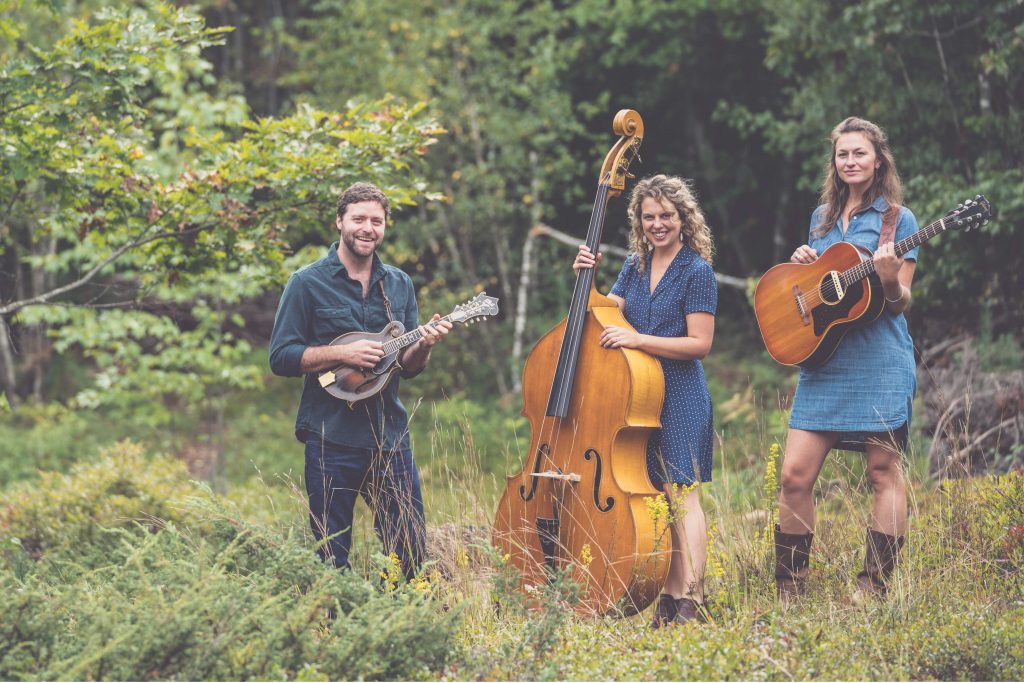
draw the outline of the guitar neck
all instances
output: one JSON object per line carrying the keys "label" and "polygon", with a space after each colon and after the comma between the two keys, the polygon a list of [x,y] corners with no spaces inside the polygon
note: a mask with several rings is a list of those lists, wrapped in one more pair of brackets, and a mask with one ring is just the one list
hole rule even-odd
{"label": "guitar neck", "polygon": [[[383,349],[386,357],[420,340],[423,337],[418,328],[383,343]],[[425,323],[430,326],[436,327],[439,322],[446,321],[451,322],[451,313],[438,320]]]}
{"label": "guitar neck", "polygon": [[[894,252],[897,257],[901,257],[912,249],[938,234],[946,230],[945,218],[942,218],[928,225],[906,238],[894,244]],[[875,265],[873,259],[868,259],[841,274],[841,280],[844,285],[848,286],[867,277],[875,271]]]}

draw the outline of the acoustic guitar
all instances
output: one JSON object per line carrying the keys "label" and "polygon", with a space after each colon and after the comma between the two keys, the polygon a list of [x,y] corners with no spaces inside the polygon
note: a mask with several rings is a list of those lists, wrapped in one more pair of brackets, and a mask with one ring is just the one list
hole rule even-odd
{"label": "acoustic guitar", "polygon": [[[827,249],[811,264],[784,263],[773,267],[762,276],[755,289],[754,306],[757,322],[769,354],[781,364],[813,368],[825,364],[847,332],[877,319],[884,308],[884,292],[875,270],[872,251],[847,242],[838,242]],[[893,245],[898,257],[947,229],[969,230],[987,223],[992,214],[992,206],[982,194],[972,200],[967,200],[941,218]]]}
{"label": "acoustic guitar", "polygon": [[[418,329],[406,332],[403,323],[393,320],[379,333],[357,331],[339,335],[329,345],[341,345],[363,340],[371,340],[383,342],[384,356],[374,368],[366,369],[345,365],[320,372],[318,377],[320,385],[333,396],[351,403],[368,398],[380,392],[400,367],[398,360],[401,351],[419,340],[422,336]],[[448,316],[426,324],[435,326],[442,321],[467,324],[498,314],[498,298],[488,296],[482,291],[472,299],[456,306]]]}

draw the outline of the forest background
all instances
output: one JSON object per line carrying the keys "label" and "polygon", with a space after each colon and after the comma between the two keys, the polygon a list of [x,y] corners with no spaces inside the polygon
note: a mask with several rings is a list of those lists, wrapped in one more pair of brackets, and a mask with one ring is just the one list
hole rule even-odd
{"label": "forest background", "polygon": [[[973,3],[875,0],[855,4],[798,0],[597,2],[230,0],[169,4],[0,0],[0,479],[8,511],[0,527],[9,566],[15,543],[37,562],[54,539],[18,530],[22,501],[60,498],[46,486],[80,488],[85,480],[49,476],[138,449],[160,463],[182,463],[216,500],[242,505],[242,517],[301,529],[301,449],[291,433],[300,383],[270,376],[266,349],[278,297],[289,272],[319,256],[335,236],[332,211],[339,190],[357,179],[378,183],[398,204],[381,255],[413,276],[422,312],[444,312],[482,290],[501,299],[501,316],[449,336],[423,375],[401,386],[425,483],[432,528],[487,524],[504,473],[518,470],[529,434],[519,412],[522,363],[533,342],[565,315],[572,288],[571,258],[584,234],[615,111],[636,108],[646,123],[638,176],[662,172],[691,178],[714,234],[720,299],[714,352],[706,362],[719,432],[714,506],[726,520],[770,505],[763,480],[771,443],[781,443],[796,374],[766,357],[749,302],[756,278],[803,243],[828,155],[830,128],[849,114],[872,119],[887,131],[905,184],[906,202],[924,226],[980,192],[998,209],[986,231],[940,236],[923,247],[908,318],[920,362],[911,469],[924,497],[951,475],[1009,471],[1024,463],[1021,240],[1024,232],[1024,3],[1012,0]],[[626,244],[625,206],[617,199],[609,209],[599,289],[610,287]],[[822,476],[851,493],[863,482],[862,466],[850,459]],[[104,675],[84,653],[49,672]],[[526,626],[522,638],[536,655],[562,641]],[[509,666],[495,676],[569,675],[569,670]],[[371,534],[363,527],[364,568],[372,565]],[[87,507],[91,528],[116,520]],[[277,673],[295,677],[309,661]],[[469,489],[475,514],[462,517]],[[462,666],[483,666],[463,651]],[[736,556],[751,548],[729,542]]]}

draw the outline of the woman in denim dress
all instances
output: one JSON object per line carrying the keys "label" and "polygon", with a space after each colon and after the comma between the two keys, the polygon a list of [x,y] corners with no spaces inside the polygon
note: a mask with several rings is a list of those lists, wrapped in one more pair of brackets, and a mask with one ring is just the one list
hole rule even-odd
{"label": "woman in denim dress", "polygon": [[[658,175],[640,180],[632,192],[628,208],[631,252],[608,296],[616,301],[632,328],[606,327],[599,342],[606,348],[635,348],[648,352],[660,359],[665,379],[665,396],[661,417],[662,428],[653,434],[648,442],[647,467],[651,482],[664,491],[678,517],[669,526],[673,546],[667,580],[654,612],[653,626],[707,618],[703,605],[703,578],[707,552],[707,529],[697,484],[711,481],[713,438],[711,398],[700,360],[709,352],[713,337],[718,288],[711,265],[713,246],[710,231],[687,183],[681,178]],[[582,244],[573,269],[592,268],[598,259]]]}
{"label": "woman in denim dress", "polygon": [[902,454],[908,434],[912,401],[916,386],[914,353],[903,312],[909,303],[918,249],[907,252],[902,259],[895,256],[892,242],[878,245],[884,216],[889,207],[899,207],[895,242],[917,231],[917,221],[910,210],[902,206],[902,186],[884,133],[876,124],[851,116],[835,127],[831,134],[832,147],[818,209],[812,215],[808,244],[798,247],[790,259],[795,263],[812,263],[828,247],[842,240],[868,249],[873,255],[875,269],[884,289],[885,305],[880,317],[865,327],[848,332],[826,364],[814,369],[802,369],[793,403],[782,470],[778,525],[775,529],[777,593],[784,602],[803,592],[814,528],[813,487],[829,449],[840,447],[866,451],[867,471],[873,490],[873,503],[866,538],[864,569],[857,575],[855,601],[867,595],[882,596],[904,541],[907,513]]}

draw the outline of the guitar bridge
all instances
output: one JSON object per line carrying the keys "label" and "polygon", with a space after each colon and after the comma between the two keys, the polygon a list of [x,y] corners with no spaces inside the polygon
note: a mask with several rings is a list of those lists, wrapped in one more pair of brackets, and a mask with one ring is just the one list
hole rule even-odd
{"label": "guitar bridge", "polygon": [[802,321],[803,325],[809,325],[811,322],[810,316],[805,303],[803,294],[799,285],[793,285],[793,294],[797,309]]}

